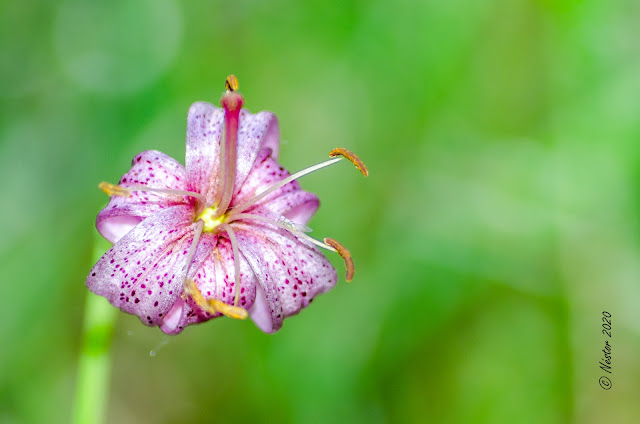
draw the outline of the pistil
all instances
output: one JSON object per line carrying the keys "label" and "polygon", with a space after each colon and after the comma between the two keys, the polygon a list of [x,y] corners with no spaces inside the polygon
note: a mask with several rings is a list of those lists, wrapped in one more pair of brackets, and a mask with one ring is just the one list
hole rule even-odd
{"label": "pistil", "polygon": [[236,77],[232,75],[227,78],[225,85],[227,89],[221,100],[221,105],[225,110],[224,133],[224,146],[221,145],[220,153],[221,151],[220,163],[221,175],[217,197],[221,192],[221,197],[220,202],[217,208],[216,217],[225,213],[229,206],[233,194],[236,175],[237,157],[237,141],[239,122],[239,116],[243,103],[243,97],[234,91],[238,88],[238,83]]}

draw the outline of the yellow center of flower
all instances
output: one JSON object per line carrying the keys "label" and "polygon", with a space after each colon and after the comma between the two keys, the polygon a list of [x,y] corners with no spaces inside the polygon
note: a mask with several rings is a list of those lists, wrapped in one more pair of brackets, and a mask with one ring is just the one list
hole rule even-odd
{"label": "yellow center of flower", "polygon": [[224,214],[216,218],[215,217],[216,212],[218,207],[206,207],[201,214],[197,217],[195,221],[202,220],[204,223],[203,232],[212,232],[221,224],[225,223],[228,217]]}

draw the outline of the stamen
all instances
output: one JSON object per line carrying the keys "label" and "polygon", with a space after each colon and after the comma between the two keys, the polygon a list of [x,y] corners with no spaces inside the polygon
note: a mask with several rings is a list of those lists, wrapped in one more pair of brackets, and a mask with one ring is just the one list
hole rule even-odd
{"label": "stamen", "polygon": [[293,232],[299,232],[304,233],[312,231],[311,228],[304,225],[298,224],[288,219],[283,216],[279,216],[277,220],[262,216],[244,213],[239,213],[241,214],[236,214],[227,220],[227,223],[243,219],[251,219],[271,224]]}
{"label": "stamen", "polygon": [[341,156],[346,158],[353,163],[356,167],[364,176],[368,176],[368,170],[366,166],[362,160],[356,155],[352,152],[346,149],[342,148],[334,148],[329,154],[330,158],[331,157]]}
{"label": "stamen", "polygon": [[305,225],[296,223],[281,215],[278,219],[278,223],[282,224],[284,227],[300,232],[307,233],[312,231],[313,230],[309,227]]}
{"label": "stamen", "polygon": [[189,279],[185,281],[185,293],[203,310],[213,315],[219,312],[220,313],[231,318],[243,320],[248,317],[248,311],[240,307],[230,305],[213,298],[209,299],[205,299],[193,280]]}
{"label": "stamen", "polygon": [[297,237],[323,248],[337,253],[337,250],[330,246],[305,234],[305,232],[312,231],[309,227],[295,223],[282,216],[275,220],[262,216],[242,213],[234,215],[226,222],[229,223],[238,220],[247,219],[255,220],[271,224],[287,230]]}
{"label": "stamen", "polygon": [[109,196],[117,196],[130,197],[130,192],[128,189],[109,183],[105,182],[101,182],[97,187]]}
{"label": "stamen", "polygon": [[251,206],[255,204],[274,191],[294,180],[318,170],[336,163],[343,159],[343,157],[338,157],[312,166],[287,177],[251,199],[242,205],[234,207],[228,214],[229,218],[233,214],[241,213]]}
{"label": "stamen", "polygon": [[204,223],[201,219],[196,222],[196,226],[194,236],[187,258],[186,264],[183,271],[183,278],[182,282],[186,292],[187,289],[186,284],[188,272],[194,255],[197,247],[198,242],[203,230]]}
{"label": "stamen", "polygon": [[216,311],[221,313],[226,316],[231,318],[243,320],[247,318],[248,314],[247,310],[241,307],[229,305],[223,302],[213,298],[207,300],[208,304]]}
{"label": "stamen", "polygon": [[336,249],[338,253],[344,259],[346,268],[346,281],[351,282],[353,278],[354,270],[354,264],[350,253],[348,249],[347,249],[337,241],[333,239],[329,238],[324,238],[324,242],[330,246]]}
{"label": "stamen", "polygon": [[[296,224],[289,220],[283,217],[277,221],[263,216],[242,213],[234,215],[230,219],[226,225],[232,221],[247,219],[264,222],[283,228],[289,231],[295,236],[323,248],[337,253],[344,259],[346,268],[346,281],[351,282],[353,278],[355,267],[351,255],[348,249],[335,240],[330,238],[324,238],[324,243],[311,237],[298,229]],[[288,221],[288,223],[283,223],[282,219]]]}
{"label": "stamen", "polygon": [[[204,299],[204,297],[192,279],[186,279],[186,275],[188,271],[188,264],[185,271],[185,279],[183,282],[184,289],[186,294],[191,297],[198,306],[205,311],[212,314],[219,312],[226,316],[236,319],[245,320],[249,313],[243,308],[237,306],[240,290],[240,277],[239,254],[235,234],[232,228],[227,224],[221,224],[220,227],[227,231],[232,245],[234,257],[235,277],[235,290],[236,292],[234,305],[229,305],[214,298],[208,299]],[[195,251],[195,246],[202,231],[203,223],[200,219],[198,222],[197,232],[188,257],[188,263],[189,265]]]}
{"label": "stamen", "polygon": [[209,307],[208,302],[204,298],[202,294],[195,284],[194,280],[190,279],[185,279],[184,286],[185,294],[191,298],[198,306],[207,312],[212,313],[210,314],[215,314],[216,311]]}
{"label": "stamen", "polygon": [[221,147],[220,167],[222,179],[224,180],[224,186],[220,182],[219,191],[223,193],[217,209],[217,216],[224,214],[230,204],[233,193],[236,174],[237,159],[236,157],[237,141],[240,111],[243,104],[243,97],[239,94],[232,91],[238,87],[237,79],[233,76],[230,76],[225,83],[229,90],[222,96],[221,105],[225,110],[224,137],[224,148]]}
{"label": "stamen", "polygon": [[131,185],[127,187],[123,187],[102,181],[97,187],[110,196],[119,196],[130,197],[131,192],[148,192],[171,196],[184,196],[196,198],[202,205],[207,200],[201,194],[188,191],[154,188],[141,185]]}
{"label": "stamen", "polygon": [[229,224],[224,223],[219,225],[222,230],[226,231],[229,237],[232,247],[234,259],[235,281],[235,292],[234,307],[238,305],[240,290],[240,270],[239,253],[237,241],[235,235],[235,233],[232,228]]}
{"label": "stamen", "polygon": [[255,196],[251,199],[243,204],[235,207],[227,214],[230,217],[235,214],[241,213],[250,207],[255,204],[274,191],[294,180],[323,168],[334,164],[345,158],[352,162],[363,174],[364,176],[368,176],[368,171],[366,166],[358,156],[351,152],[343,148],[337,148],[330,151],[330,156],[334,158],[302,170],[280,181],[261,193]]}

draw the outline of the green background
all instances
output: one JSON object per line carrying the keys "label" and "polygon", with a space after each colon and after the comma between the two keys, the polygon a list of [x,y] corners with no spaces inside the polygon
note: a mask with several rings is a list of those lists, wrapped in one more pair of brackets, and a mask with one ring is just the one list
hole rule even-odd
{"label": "green background", "polygon": [[[137,152],[159,149],[183,161],[186,110],[194,100],[218,102],[226,75],[236,73],[250,111],[271,110],[279,116],[282,139],[281,164],[293,171],[324,160],[331,149],[340,145],[358,153],[372,172],[366,180],[346,163],[301,179],[302,187],[319,195],[323,204],[310,224],[317,238],[334,237],[350,248],[357,267],[353,283],[341,282],[273,335],[262,334],[252,323],[221,319],[189,328],[178,337],[167,337],[126,314],[118,313],[106,419],[110,423],[255,422],[329,422],[640,423],[640,37],[640,4],[636,1],[468,0],[248,1],[222,2],[158,0],[26,2],[0,1],[0,279],[0,423],[65,423],[71,416],[86,290],[84,280],[92,264],[95,216],[108,199],[96,188],[99,181],[117,182]],[[608,392],[599,387],[603,309],[613,315],[613,387]],[[341,258],[330,257],[342,276]]]}

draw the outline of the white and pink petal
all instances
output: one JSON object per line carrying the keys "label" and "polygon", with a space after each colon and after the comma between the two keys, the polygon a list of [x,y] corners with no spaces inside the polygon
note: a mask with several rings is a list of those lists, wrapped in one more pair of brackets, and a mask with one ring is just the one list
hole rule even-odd
{"label": "white and pink petal", "polygon": [[[101,210],[96,219],[96,226],[99,232],[110,242],[115,243],[136,225],[145,218],[160,210],[174,205],[191,203],[193,199],[183,196],[168,196],[155,193],[139,191],[132,191],[129,196],[112,196],[107,206]],[[178,190],[185,191],[187,186],[185,168],[173,158],[159,151],[145,151],[135,156],[132,161],[132,167],[121,179],[119,185],[124,188],[138,186],[146,186],[152,188]]]}
{"label": "white and pink petal", "polygon": [[91,271],[85,283],[91,291],[108,299],[111,304],[126,312],[139,316],[142,322],[148,325],[159,325],[183,291],[181,276],[187,263],[188,251],[193,240],[194,226],[190,206],[182,205],[166,208],[145,219],[116,243],[98,262]]}
{"label": "white and pink petal", "polygon": [[[319,206],[319,201],[316,195],[302,190],[297,181],[292,181],[274,191],[246,210],[245,213],[257,213],[263,215],[284,216],[299,224],[306,224]],[[265,148],[260,151],[254,166],[237,195],[233,198],[231,206],[239,206],[253,198],[289,176],[289,172],[278,164],[276,160],[271,156],[271,151]]]}
{"label": "white and pink petal", "polygon": [[185,162],[188,179],[188,190],[197,192],[204,196],[209,203],[213,198],[218,182],[220,156],[219,151],[223,132],[224,110],[205,102],[196,102],[189,108],[187,120],[186,145],[186,155]]}
{"label": "white and pink petal", "polygon": [[275,332],[280,328],[283,318],[296,314],[305,307],[318,295],[331,289],[337,283],[337,273],[325,256],[314,246],[303,243],[286,230],[276,229],[268,225],[255,224],[250,226],[241,225],[237,232],[240,249],[252,266],[260,284],[262,292],[258,291],[253,310],[249,311],[256,324],[266,332]]}
{"label": "white and pink petal", "polygon": [[[201,245],[208,254],[199,267],[192,267],[189,274],[205,299],[213,298],[233,306],[235,299],[235,291],[234,260],[231,245],[228,239],[210,234],[204,234],[199,245],[198,250]],[[188,325],[203,322],[222,315],[218,313],[213,315],[201,309],[190,297],[185,301],[179,300],[179,306],[175,306],[161,328],[166,334],[177,334]],[[240,254],[240,290],[238,307],[249,308],[254,304],[257,281],[249,264],[244,257]]]}
{"label": "white and pink petal", "polygon": [[[190,107],[187,120],[186,153],[186,166],[189,183],[189,190],[197,192],[205,196],[208,202],[212,202],[219,183],[220,146],[222,141],[224,124],[224,110],[206,102],[197,102]],[[235,188],[233,192],[237,193],[253,167],[257,155],[261,148],[268,148],[277,153],[279,146],[279,130],[276,116],[269,112],[260,112],[254,115],[243,108],[240,112],[236,152],[237,158],[236,165]]]}
{"label": "white and pink petal", "polygon": [[234,197],[238,195],[248,176],[253,169],[260,152],[269,149],[271,157],[276,158],[279,150],[279,128],[277,119],[273,113],[264,111],[260,112],[256,114],[252,114],[243,108],[240,113],[238,133],[237,156],[237,165],[234,192]]}

